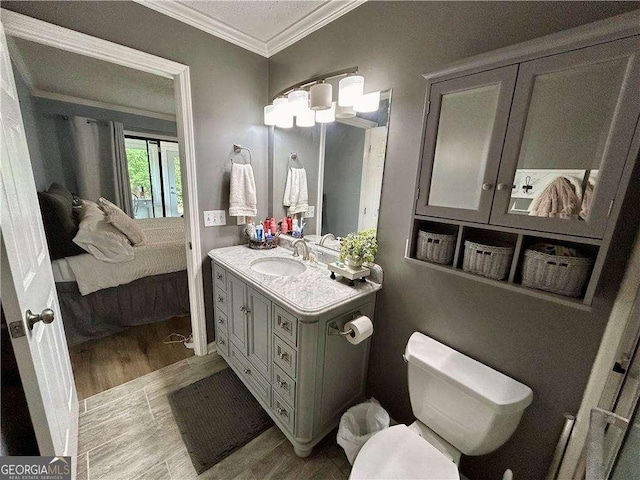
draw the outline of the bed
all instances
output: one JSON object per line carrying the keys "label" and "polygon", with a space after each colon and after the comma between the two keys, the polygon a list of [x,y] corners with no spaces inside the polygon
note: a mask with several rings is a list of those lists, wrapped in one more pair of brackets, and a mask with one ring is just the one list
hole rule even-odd
{"label": "bed", "polygon": [[52,260],[52,267],[68,342],[72,345],[113,334],[132,326],[162,321],[170,318],[189,314],[189,301],[186,263],[184,218],[155,218],[135,221],[145,233],[147,240],[146,244],[133,247],[134,259],[120,263],[107,263],[88,253]]}
{"label": "bed", "polygon": [[[102,260],[73,243],[73,239],[78,239],[82,230],[82,213],[77,213],[87,206],[76,205],[74,215],[69,193],[62,187],[55,185],[48,192],[38,193],[51,259],[51,263],[66,335],[69,345],[75,345],[93,339],[113,334],[132,326],[158,322],[174,317],[189,315],[189,292],[186,268],[184,218],[156,218],[132,220],[144,233],[146,240],[144,244],[132,246],[125,240],[128,256],[126,261],[111,262]],[[84,201],[95,211],[97,207],[96,203]]]}

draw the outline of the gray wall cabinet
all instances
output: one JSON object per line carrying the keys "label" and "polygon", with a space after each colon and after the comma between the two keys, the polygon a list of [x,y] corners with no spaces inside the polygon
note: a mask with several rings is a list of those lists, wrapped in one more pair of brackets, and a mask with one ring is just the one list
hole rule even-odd
{"label": "gray wall cabinet", "polygon": [[[584,39],[567,40],[562,50],[550,52],[544,45],[511,55],[489,54],[485,62],[473,59],[425,76],[428,81],[421,160],[407,258],[433,268],[588,311],[591,305],[627,190],[640,147],[640,97],[637,90],[640,83],[640,35],[618,34],[593,38],[586,46]],[[476,276],[470,262],[480,262],[472,243],[480,243],[485,264],[493,253],[490,247],[509,247],[513,252],[499,279]],[[456,246],[449,264],[431,263],[419,232],[444,235]],[[533,255],[550,244],[569,248],[572,256],[584,257],[571,262],[587,264],[579,274],[563,254],[549,255],[534,265]],[[560,288],[572,281],[577,285],[571,293]]]}
{"label": "gray wall cabinet", "polygon": [[297,455],[304,457],[309,455],[314,445],[335,428],[345,410],[365,398],[370,339],[355,346],[339,335],[331,335],[331,325],[341,328],[356,315],[366,315],[373,319],[375,300],[375,293],[357,299],[320,316],[307,316],[295,315],[273,299],[261,293],[214,261],[213,268],[214,302],[217,350],[264,408],[293,445]]}

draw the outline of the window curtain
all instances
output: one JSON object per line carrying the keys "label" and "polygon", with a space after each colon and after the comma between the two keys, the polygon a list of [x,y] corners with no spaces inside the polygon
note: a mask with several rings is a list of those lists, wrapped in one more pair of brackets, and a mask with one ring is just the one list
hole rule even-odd
{"label": "window curtain", "polygon": [[96,201],[101,197],[105,197],[117,205],[131,217],[133,210],[124,140],[124,133],[123,124],[116,122],[106,122],[78,116],[70,117],[70,125],[73,148],[72,170],[76,180],[77,188],[77,195],[85,199]]}
{"label": "window curtain", "polygon": [[125,144],[124,127],[122,123],[118,122],[110,122],[112,137],[112,161],[114,173],[114,194],[115,202],[124,212],[133,218],[133,205],[127,161]]}

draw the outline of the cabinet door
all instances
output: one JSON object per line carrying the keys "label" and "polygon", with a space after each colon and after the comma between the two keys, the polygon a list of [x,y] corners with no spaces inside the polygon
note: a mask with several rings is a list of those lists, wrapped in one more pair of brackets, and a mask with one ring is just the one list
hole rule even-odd
{"label": "cabinet door", "polygon": [[228,316],[229,326],[228,324],[229,339],[243,354],[247,355],[247,319],[248,315],[247,308],[247,289],[246,284],[233,275],[228,275],[228,293],[230,310]]}
{"label": "cabinet door", "polygon": [[616,196],[640,111],[640,96],[638,90],[640,83],[640,36],[526,62],[520,65],[492,212],[491,223],[535,230],[601,238],[605,232],[612,203]]}
{"label": "cabinet door", "polygon": [[248,287],[247,294],[248,320],[248,336],[247,357],[256,369],[266,377],[270,379],[271,367],[271,311],[272,305],[269,300],[252,289]]}
{"label": "cabinet door", "polygon": [[517,66],[510,66],[433,84],[429,90],[429,110],[425,128],[419,194],[416,207],[416,214],[487,223],[489,219],[494,189],[515,82]]}

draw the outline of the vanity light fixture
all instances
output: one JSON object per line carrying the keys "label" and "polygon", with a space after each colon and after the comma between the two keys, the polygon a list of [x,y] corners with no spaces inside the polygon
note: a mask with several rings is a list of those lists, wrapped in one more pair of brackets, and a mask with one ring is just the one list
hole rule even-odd
{"label": "vanity light fixture", "polygon": [[354,110],[361,113],[372,112],[378,110],[380,101],[380,91],[377,91],[362,95],[359,99],[357,99],[354,105]]}
{"label": "vanity light fixture", "polygon": [[292,91],[287,95],[288,103],[291,113],[295,116],[302,114],[309,108],[309,93],[305,90],[301,89],[297,89]]}
{"label": "vanity light fixture", "polygon": [[317,110],[315,113],[315,119],[317,123],[330,123],[335,121],[336,115],[336,102],[331,102],[331,108],[323,110]]}
{"label": "vanity light fixture", "polygon": [[354,75],[350,75],[340,80],[339,87],[338,106],[345,107],[353,106],[356,102],[364,94],[364,77],[356,74]]}
{"label": "vanity light fixture", "polygon": [[323,81],[321,83],[317,83],[311,87],[309,92],[310,98],[310,110],[320,111],[329,110],[332,108],[332,85]]}
{"label": "vanity light fixture", "polygon": [[276,123],[277,116],[276,115],[275,108],[273,104],[271,104],[264,107],[264,125],[271,126],[275,125]]}
{"label": "vanity light fixture", "polygon": [[340,119],[351,118],[355,117],[356,113],[353,107],[354,106],[341,106],[338,104],[336,108],[336,112],[335,117]]}
{"label": "vanity light fixture", "polygon": [[[337,118],[352,118],[357,115],[354,106],[357,102],[359,111],[368,112],[376,109],[380,99],[380,93],[376,92],[367,96],[363,100],[364,79],[358,72],[358,67],[349,68],[317,76],[295,84],[281,91],[273,97],[273,111],[267,106],[264,111],[265,125],[274,125],[281,128],[292,128],[294,115],[297,126],[310,127],[318,123],[332,123]],[[333,101],[333,86],[327,80],[343,77],[339,83],[338,102]]]}
{"label": "vanity light fixture", "polygon": [[315,112],[307,107],[305,110],[299,113],[296,118],[296,126],[301,127],[312,127],[316,124],[315,117]]}

